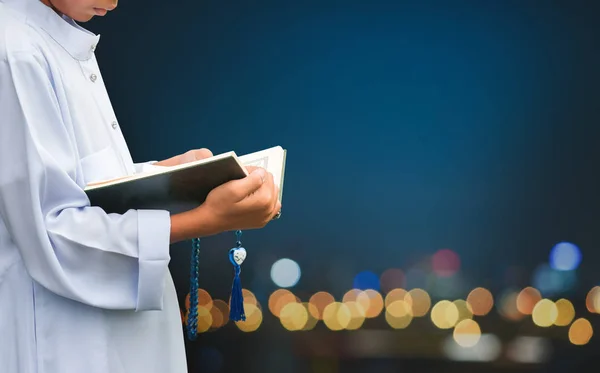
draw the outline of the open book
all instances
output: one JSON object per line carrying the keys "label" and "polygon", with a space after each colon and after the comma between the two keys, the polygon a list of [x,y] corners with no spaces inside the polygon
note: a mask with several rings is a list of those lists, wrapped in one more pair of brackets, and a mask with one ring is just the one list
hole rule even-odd
{"label": "open book", "polygon": [[158,209],[167,210],[173,213],[189,210],[201,204],[211,190],[229,181],[243,178],[248,175],[245,166],[256,166],[264,168],[273,174],[275,183],[280,189],[279,199],[282,200],[286,157],[286,150],[279,146],[240,156],[232,151],[201,160],[170,167],[156,166],[150,171],[116,179],[103,181],[89,184],[85,189],[92,206],[98,206],[102,208],[108,213],[123,213],[130,209]]}

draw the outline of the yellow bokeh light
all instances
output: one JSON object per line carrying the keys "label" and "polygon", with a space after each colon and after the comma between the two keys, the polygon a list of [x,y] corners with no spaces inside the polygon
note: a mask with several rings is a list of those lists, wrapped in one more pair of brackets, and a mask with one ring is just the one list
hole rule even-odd
{"label": "yellow bokeh light", "polygon": [[309,311],[313,317],[319,320],[323,320],[323,313],[325,308],[330,304],[335,302],[334,297],[329,293],[321,291],[316,293],[310,298],[309,303],[315,307],[309,308]]}
{"label": "yellow bokeh light", "polygon": [[591,323],[587,319],[583,318],[579,318],[570,326],[568,335],[571,343],[575,345],[583,345],[587,344],[593,335],[593,329]]}
{"label": "yellow bokeh light", "polygon": [[458,317],[457,322],[468,319],[472,319],[473,315],[472,310],[471,312],[470,305],[464,300],[462,300],[458,299],[460,300],[455,300],[453,303],[456,307],[458,311]]}
{"label": "yellow bokeh light", "polygon": [[412,321],[413,317],[412,312],[412,308],[406,301],[402,300],[396,300],[387,307],[385,315],[386,320],[391,327],[395,329],[403,329],[409,326]]}
{"label": "yellow bokeh light", "polygon": [[280,317],[280,314],[283,307],[290,303],[297,303],[297,297],[287,289],[279,289],[273,292],[269,298],[269,308],[272,314],[277,317]]}
{"label": "yellow bokeh light", "polygon": [[297,331],[302,330],[305,326],[308,320],[308,312],[306,308],[301,303],[291,302],[285,305],[281,310],[280,315],[280,321],[284,328],[290,331]]}
{"label": "yellow bokeh light", "polygon": [[459,312],[455,304],[447,300],[441,300],[432,307],[431,314],[431,319],[435,326],[441,329],[448,329],[454,327],[459,317]]}
{"label": "yellow bokeh light", "polygon": [[235,322],[236,326],[243,332],[251,332],[255,331],[259,328],[262,323],[263,317],[262,312],[259,307],[253,304],[249,303],[244,305],[245,306],[246,320],[242,321]]}
{"label": "yellow bokeh light", "polygon": [[213,321],[210,309],[207,308],[202,306],[198,306],[197,321],[197,328],[196,328],[198,333],[203,333],[209,330],[212,325]]}
{"label": "yellow bokeh light", "polygon": [[479,342],[481,335],[481,331],[478,323],[471,319],[464,319],[457,324],[453,332],[453,337],[456,343],[461,346],[467,348],[475,346]]}
{"label": "yellow bokeh light", "polygon": [[351,312],[347,305],[339,302],[335,302],[328,305],[325,309],[323,315],[323,322],[330,330],[337,331],[344,329],[348,326],[351,320]]}
{"label": "yellow bokeh light", "polygon": [[406,290],[401,288],[397,288],[392,290],[386,295],[384,303],[386,308],[391,304],[396,301],[400,301],[398,300],[404,301],[409,303],[409,305],[412,305],[412,298]]}
{"label": "yellow bokeh light", "polygon": [[360,328],[363,324],[365,320],[366,314],[365,310],[361,304],[355,301],[343,303],[349,308],[351,318],[348,324],[344,329],[351,330],[356,330]]}
{"label": "yellow bokeh light", "polygon": [[317,315],[318,317],[318,311],[315,305],[307,302],[303,302],[302,304],[305,309],[306,309],[307,313],[307,321],[305,325],[302,329],[304,331],[309,331],[313,329],[317,324],[319,320],[314,316]]}
{"label": "yellow bokeh light", "polygon": [[556,302],[556,306],[558,311],[558,315],[554,324],[557,326],[567,326],[571,323],[575,316],[575,310],[573,304],[569,300],[565,299],[561,299]]}
{"label": "yellow bokeh light", "polygon": [[[213,300],[211,296],[206,290],[202,289],[198,289],[197,293],[198,295],[198,305],[210,310],[212,306]],[[185,304],[186,310],[189,310],[190,306],[190,293],[187,293],[186,296],[185,300]]]}
{"label": "yellow bokeh light", "polygon": [[407,296],[404,300],[412,306],[412,313],[413,317],[422,317],[426,315],[429,310],[431,306],[431,299],[428,293],[424,289],[416,288],[409,291]]}
{"label": "yellow bokeh light", "polygon": [[243,300],[245,304],[247,303],[251,304],[258,305],[258,302],[255,296],[250,290],[246,289],[242,289]]}
{"label": "yellow bokeh light", "polygon": [[357,298],[357,302],[362,305],[367,304],[368,299],[368,307],[365,311],[365,318],[375,318],[380,315],[384,307],[384,301],[382,295],[378,292],[372,289],[368,289],[358,294]]}
{"label": "yellow bokeh light", "polygon": [[517,300],[519,293],[515,292],[508,292],[503,295],[500,299],[499,304],[499,313],[505,318],[512,321],[517,321],[522,319],[525,315],[520,312],[517,307]]}
{"label": "yellow bokeh light", "polygon": [[479,287],[472,290],[468,295],[466,300],[473,315],[480,316],[484,316],[488,314],[491,310],[494,304],[493,296],[490,291],[481,287]]}
{"label": "yellow bokeh light", "polygon": [[558,316],[558,310],[556,304],[552,301],[548,299],[542,299],[535,305],[532,314],[532,319],[534,323],[538,326],[543,327],[549,327],[553,325],[556,321]]}
{"label": "yellow bokeh light", "polygon": [[588,293],[586,297],[586,307],[589,312],[594,313],[600,313],[600,286],[594,286]]}
{"label": "yellow bokeh light", "polygon": [[351,289],[345,293],[341,301],[345,303],[355,301],[360,293],[362,293],[362,290],[358,289]]}
{"label": "yellow bokeh light", "polygon": [[536,289],[532,287],[527,287],[522,289],[518,296],[516,301],[517,303],[517,308],[519,312],[525,315],[531,315],[535,306],[542,298],[540,292]]}

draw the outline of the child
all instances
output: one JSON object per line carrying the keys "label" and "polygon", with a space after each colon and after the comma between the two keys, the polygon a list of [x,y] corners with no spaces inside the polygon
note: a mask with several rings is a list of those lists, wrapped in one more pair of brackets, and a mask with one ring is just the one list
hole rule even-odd
{"label": "child", "polygon": [[[107,95],[94,54],[99,38],[76,24],[116,8],[117,0],[0,0],[0,373],[185,373],[186,364],[180,315],[175,289],[168,270],[170,243],[232,230],[264,227],[281,210],[272,176],[263,169],[255,169],[244,179],[228,183],[214,190],[199,208],[171,216],[167,211],[132,210],[122,215],[110,214],[90,205],[83,188],[90,182],[132,174],[152,165],[134,164]],[[171,165],[212,155],[206,150],[195,150],[156,164]]]}

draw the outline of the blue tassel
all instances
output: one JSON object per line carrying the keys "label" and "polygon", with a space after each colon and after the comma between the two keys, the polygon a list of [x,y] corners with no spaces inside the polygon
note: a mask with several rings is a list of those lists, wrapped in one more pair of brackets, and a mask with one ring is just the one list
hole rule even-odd
{"label": "blue tassel", "polygon": [[235,276],[234,277],[232,288],[230,304],[230,320],[235,321],[245,321],[246,319],[244,308],[243,300],[243,296],[240,275],[241,270],[241,266],[237,264],[234,258],[234,253],[239,249],[235,248],[230,250],[230,260],[234,267]]}
{"label": "blue tassel", "polygon": [[195,238],[192,242],[191,264],[190,275],[190,306],[187,312],[187,336],[190,341],[194,341],[197,336],[197,323],[198,301],[198,290],[199,286],[198,279],[199,255],[200,245],[200,238]]}
{"label": "blue tassel", "polygon": [[245,321],[246,319],[240,275],[241,271],[241,265],[246,257],[246,250],[241,245],[240,237],[242,232],[237,230],[236,234],[238,238],[236,245],[236,248],[232,248],[229,252],[229,258],[234,268],[234,277],[231,294],[230,305],[230,320],[235,321]]}

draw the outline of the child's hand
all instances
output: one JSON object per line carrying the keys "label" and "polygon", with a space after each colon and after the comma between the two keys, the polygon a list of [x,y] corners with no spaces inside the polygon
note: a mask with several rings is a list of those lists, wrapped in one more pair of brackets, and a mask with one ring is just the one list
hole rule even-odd
{"label": "child's hand", "polygon": [[201,149],[195,149],[187,151],[187,152],[170,158],[156,163],[153,165],[160,166],[175,166],[207,158],[211,157],[214,155],[209,149],[203,148]]}
{"label": "child's hand", "polygon": [[274,218],[281,209],[281,204],[278,199],[279,189],[274,183],[273,176],[262,168],[248,167],[250,174],[245,178],[228,182],[211,191],[202,205],[192,210],[183,213],[172,215],[171,222],[171,242],[206,236],[228,231],[240,229],[254,229],[263,227]]}
{"label": "child's hand", "polygon": [[211,191],[201,208],[206,209],[215,220],[221,231],[241,229],[263,228],[280,211],[281,205],[278,199],[279,189],[274,183],[273,175],[262,168],[254,167],[248,167],[249,174],[246,178],[229,182]]}

